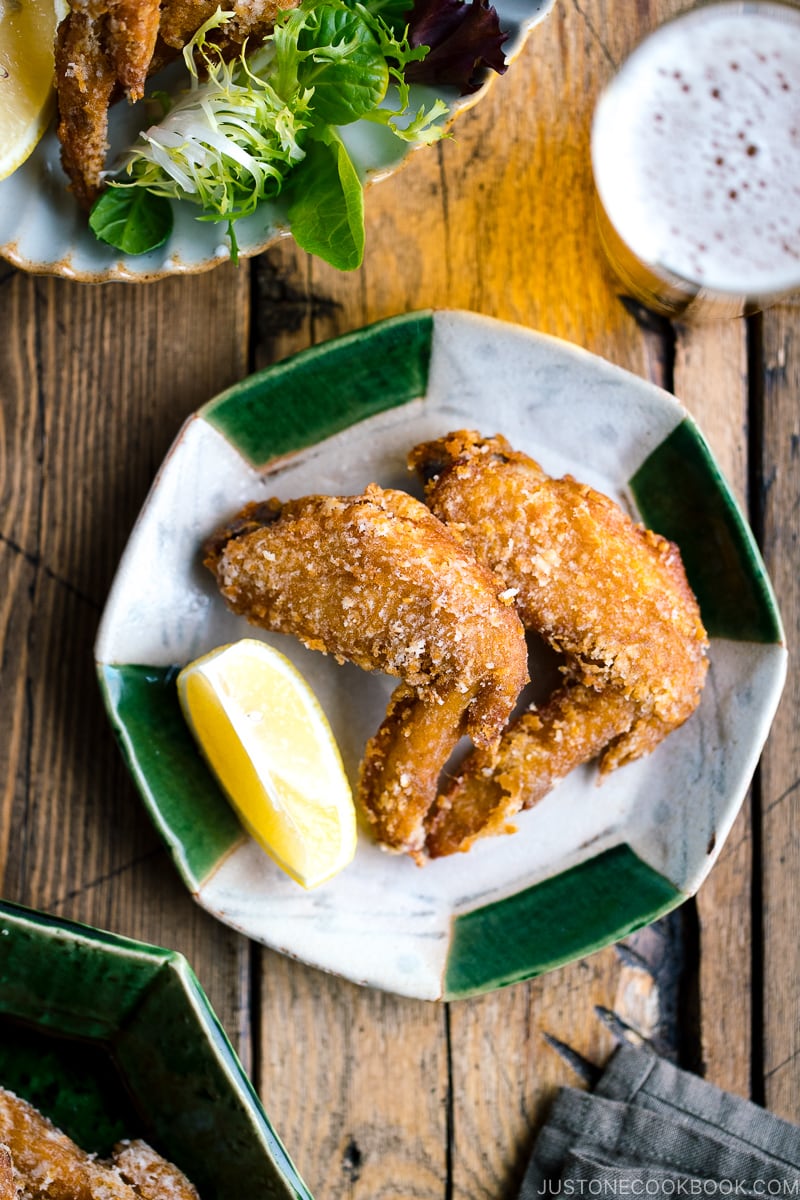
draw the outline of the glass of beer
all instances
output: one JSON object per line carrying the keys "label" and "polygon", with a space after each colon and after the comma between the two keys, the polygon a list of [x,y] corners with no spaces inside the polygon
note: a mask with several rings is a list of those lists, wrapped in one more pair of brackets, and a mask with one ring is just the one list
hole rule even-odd
{"label": "glass of beer", "polygon": [[780,0],[725,0],[696,7],[660,27],[631,53],[599,99],[592,128],[592,157],[600,235],[609,260],[629,294],[657,313],[684,319],[742,315],[763,308],[800,288],[800,7]]}

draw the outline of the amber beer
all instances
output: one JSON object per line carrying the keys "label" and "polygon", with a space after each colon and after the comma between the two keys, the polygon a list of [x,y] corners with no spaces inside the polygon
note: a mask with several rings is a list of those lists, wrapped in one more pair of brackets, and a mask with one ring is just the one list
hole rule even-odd
{"label": "amber beer", "polygon": [[675,317],[733,316],[757,310],[800,288],[800,7],[785,2],[726,2],[702,5],[664,25],[643,41],[625,62],[599,100],[592,129],[592,159],[601,239],[610,261],[629,294],[656,311]]}

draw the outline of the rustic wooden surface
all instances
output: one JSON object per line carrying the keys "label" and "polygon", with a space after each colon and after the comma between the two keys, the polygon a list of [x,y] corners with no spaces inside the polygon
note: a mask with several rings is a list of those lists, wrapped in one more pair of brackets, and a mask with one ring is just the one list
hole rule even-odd
{"label": "rustic wooden surface", "polygon": [[754,320],[685,328],[654,322],[621,301],[594,238],[588,148],[589,122],[597,92],[636,39],[684,4],[681,0],[562,0],[506,76],[456,127],[454,139],[413,157],[402,173],[372,189],[368,198],[368,250],[362,270],[344,277],[310,260],[286,240],[242,268],[144,286],[90,286],[26,277],[0,264],[0,691],[0,867],[4,897],[181,950],[189,957],[317,1200],[403,1197],[487,1200],[514,1194],[539,1121],[557,1085],[586,1083],[620,1037],[645,1040],[716,1082],[800,1120],[799,871],[800,678],[795,668],[748,803],[698,900],[627,942],[536,981],[450,1007],[418,1003],[364,990],[253,946],[198,910],[179,881],[134,792],[105,721],[93,674],[92,642],[114,567],[154,472],[184,417],[219,388],[288,353],[384,316],[430,305],[469,308],[563,336],[677,392],[700,421],[760,536],[781,602],[790,648],[800,633],[800,406],[800,307],[788,304]]}

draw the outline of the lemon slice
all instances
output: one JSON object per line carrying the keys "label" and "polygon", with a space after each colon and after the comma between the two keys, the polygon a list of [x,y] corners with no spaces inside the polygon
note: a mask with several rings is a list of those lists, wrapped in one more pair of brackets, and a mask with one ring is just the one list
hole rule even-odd
{"label": "lemon slice", "polygon": [[218,649],[188,665],[178,676],[178,692],[184,714],[202,752],[247,830],[285,872],[308,889],[329,879],[352,860],[356,845],[356,819],[351,790],[329,724],[314,694],[291,662],[274,648],[251,638]]}
{"label": "lemon slice", "polygon": [[61,0],[0,0],[0,179],[6,178],[28,158],[48,125],[54,109],[54,42],[56,27],[66,7]]}

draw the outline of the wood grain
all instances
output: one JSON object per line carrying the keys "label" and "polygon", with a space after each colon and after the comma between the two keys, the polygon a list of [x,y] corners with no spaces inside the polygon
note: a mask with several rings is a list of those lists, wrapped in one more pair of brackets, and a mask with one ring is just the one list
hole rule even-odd
{"label": "wood grain", "polygon": [[441,1196],[446,1173],[448,1065],[444,1007],[406,1000],[332,978],[265,950],[262,954],[261,1093],[306,1182],[317,1197],[410,1197],[428,1200]]}
{"label": "wood grain", "polygon": [[764,519],[764,551],[782,612],[788,645],[793,653],[783,698],[764,754],[761,773],[761,823],[763,919],[763,1063],[766,1105],[792,1121],[800,1121],[800,947],[797,936],[797,915],[800,910],[800,736],[797,716],[800,711],[800,674],[795,653],[800,642],[800,469],[800,304],[777,308],[763,315],[764,344],[763,455],[761,467]]}
{"label": "wood grain", "polygon": [[[751,809],[749,796],[714,869],[697,896],[700,942],[699,1004],[700,1008],[700,1043],[697,1066],[712,1082],[745,1096],[750,1095],[752,1067],[752,864]],[[745,321],[716,321],[691,327],[677,326],[675,348],[674,391],[699,423],[745,514],[748,510],[748,431],[749,411],[747,329]]]}
{"label": "wood grain", "polygon": [[247,987],[249,952],[246,943],[197,910],[164,853],[139,801],[105,719],[94,674],[92,647],[100,612],[114,568],[157,467],[185,416],[208,394],[245,373],[248,320],[246,279],[229,269],[211,277],[140,287],[111,286],[93,289],[64,282],[14,276],[0,287],[0,319],[6,334],[0,383],[3,419],[2,457],[3,681],[11,715],[9,736],[1,741],[5,784],[2,810],[3,894],[12,899],[186,952],[233,1037],[249,1060],[242,992]]}

